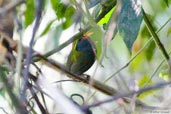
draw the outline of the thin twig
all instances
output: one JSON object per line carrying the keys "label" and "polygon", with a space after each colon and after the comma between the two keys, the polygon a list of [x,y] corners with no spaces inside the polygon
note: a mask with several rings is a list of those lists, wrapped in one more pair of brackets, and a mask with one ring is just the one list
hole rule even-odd
{"label": "thin twig", "polygon": [[[146,82],[144,86],[145,88],[147,86],[149,82],[150,82],[157,72],[158,70],[162,65],[165,61],[165,59],[163,59],[157,67],[150,76],[150,79],[146,81]],[[171,50],[169,53],[170,56],[171,52]]]}
{"label": "thin twig", "polygon": [[42,14],[42,11],[44,0],[39,0],[38,3],[37,8],[35,25],[34,25],[32,37],[30,42],[28,51],[27,52],[26,61],[25,66],[26,64],[26,69],[24,71],[24,82],[22,91],[21,96],[21,98],[20,98],[22,102],[25,101],[25,96],[26,98],[25,93],[26,95],[27,84],[29,77],[29,68],[31,61],[33,51],[32,47],[34,43],[34,39],[40,23]]}
{"label": "thin twig", "polygon": [[43,92],[40,91],[41,97],[42,97],[42,101],[43,101],[46,112],[48,112],[48,114],[49,114],[48,107],[47,109],[47,104],[45,100],[45,98]]}
{"label": "thin twig", "polygon": [[30,93],[31,91],[32,96],[36,102],[39,108],[42,113],[43,114],[48,114],[47,110],[45,110],[45,109],[41,103],[38,97],[34,91],[32,87],[32,84],[29,83],[30,89]]}
{"label": "thin twig", "polygon": [[[21,80],[20,80],[22,72],[22,66],[23,60],[22,62],[23,56],[23,51],[24,53],[23,48],[22,42],[23,36],[23,27],[21,18],[19,18],[19,15],[18,17],[16,10],[14,13],[14,19],[16,23],[17,33],[18,31],[19,36],[19,40],[18,42],[10,43],[12,44],[17,43],[12,47],[11,48],[16,51],[17,51],[16,66],[15,71],[16,69],[16,74],[17,74],[14,78],[16,87],[18,92],[16,93],[20,93],[21,89],[21,85],[19,84],[21,84]],[[11,37],[10,39],[12,39]]]}

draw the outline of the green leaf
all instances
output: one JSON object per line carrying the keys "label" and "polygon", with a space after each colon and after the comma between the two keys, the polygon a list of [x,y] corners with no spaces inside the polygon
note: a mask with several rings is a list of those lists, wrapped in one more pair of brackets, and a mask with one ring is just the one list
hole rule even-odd
{"label": "green leaf", "polygon": [[35,5],[34,0],[27,0],[26,3],[26,10],[24,14],[25,20],[25,27],[26,27],[32,23],[35,17]]}
{"label": "green leaf", "polygon": [[150,76],[146,75],[145,75],[138,81],[138,85],[141,89],[142,88],[148,83],[148,85],[152,85],[152,79],[151,81]]}
{"label": "green leaf", "polygon": [[150,90],[145,92],[144,92],[139,95],[138,98],[142,99],[149,95],[151,95],[156,91],[154,90]]}
{"label": "green leaf", "polygon": [[164,0],[164,1],[169,8],[169,4],[168,0]]}
{"label": "green leaf", "polygon": [[72,23],[72,16],[73,16],[75,12],[75,8],[73,6],[64,4],[65,3],[60,2],[60,0],[51,0],[52,7],[54,10],[56,14],[58,20],[64,19],[62,20],[63,24],[63,29],[65,29],[69,27]]}
{"label": "green leaf", "polygon": [[71,18],[74,14],[75,13],[75,9],[71,6],[69,6],[68,8],[67,6],[66,12],[65,10],[64,16],[66,19],[66,20],[63,24],[63,29],[65,29],[69,27],[72,23],[72,18]]}
{"label": "green leaf", "polygon": [[[135,61],[132,61],[131,65],[130,63],[130,69],[132,72],[136,72],[138,69],[138,71],[142,69],[142,65],[145,61],[144,57],[145,59],[145,55],[142,53],[133,60]],[[132,55],[133,57],[133,54]]]}
{"label": "green leaf", "polygon": [[67,8],[67,6],[62,3],[59,3],[57,6],[56,13],[58,20],[64,17],[65,12]]}
{"label": "green leaf", "polygon": [[[146,75],[142,77],[138,82],[139,87],[142,88],[146,86],[148,83],[148,85],[152,85],[153,82],[152,81],[150,78],[150,76]],[[151,91],[147,91],[142,93],[137,97],[142,98],[143,98],[154,93],[155,90],[149,90]]]}
{"label": "green leaf", "polygon": [[171,33],[171,28],[170,26],[167,32],[167,38]]}
{"label": "green leaf", "polygon": [[154,53],[156,46],[154,41],[153,40],[150,44],[150,46],[149,44],[145,52],[146,58],[148,61],[151,61],[154,54]]}
{"label": "green leaf", "polygon": [[51,0],[51,4],[54,11],[58,10],[57,9],[57,7],[60,2],[60,0]]}
{"label": "green leaf", "polygon": [[47,33],[49,30],[51,26],[55,20],[51,20],[53,21],[50,21],[46,27],[40,35],[40,37],[41,37],[46,34],[47,34]]}
{"label": "green leaf", "polygon": [[112,14],[115,9],[115,7],[111,9],[104,17],[105,18],[103,18],[97,23],[100,25],[108,23],[110,18]]}
{"label": "green leaf", "polygon": [[169,81],[169,78],[168,71],[166,72],[160,72],[159,77],[160,77],[166,81]]}
{"label": "green leaf", "polygon": [[[143,38],[150,38],[151,36],[151,35],[148,30],[146,26],[145,25],[144,23],[142,27],[141,29],[142,29],[140,33],[140,37]],[[152,22],[152,21],[151,20],[151,22]]]}
{"label": "green leaf", "polygon": [[136,4],[131,0],[122,0],[122,4],[121,11],[118,17],[118,21],[117,26],[119,33],[124,39],[124,41],[130,52],[131,52],[133,44],[137,37],[140,27],[142,20],[143,15],[142,14],[141,10],[141,6],[140,4]]}

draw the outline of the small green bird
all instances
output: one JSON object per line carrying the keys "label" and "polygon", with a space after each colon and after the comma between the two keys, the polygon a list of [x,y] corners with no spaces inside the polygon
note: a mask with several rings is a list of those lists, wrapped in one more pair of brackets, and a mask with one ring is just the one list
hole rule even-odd
{"label": "small green bird", "polygon": [[81,75],[82,74],[86,71],[92,66],[96,59],[96,47],[94,43],[89,37],[89,36],[84,35],[86,36],[83,36],[83,37],[79,39],[74,42],[73,41],[71,53],[69,54],[66,66],[67,70],[77,75]]}

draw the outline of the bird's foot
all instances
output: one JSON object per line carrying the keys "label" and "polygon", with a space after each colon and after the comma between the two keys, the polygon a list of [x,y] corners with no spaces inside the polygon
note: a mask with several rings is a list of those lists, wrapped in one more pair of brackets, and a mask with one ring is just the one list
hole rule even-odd
{"label": "bird's foot", "polygon": [[82,74],[81,77],[83,77],[83,78],[85,82],[89,82],[90,78],[90,76],[86,74]]}

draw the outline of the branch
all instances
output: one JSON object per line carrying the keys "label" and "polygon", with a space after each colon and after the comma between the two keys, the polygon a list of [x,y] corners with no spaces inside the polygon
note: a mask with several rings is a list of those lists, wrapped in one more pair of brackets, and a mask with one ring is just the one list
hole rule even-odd
{"label": "branch", "polygon": [[143,17],[147,27],[149,31],[153,37],[153,39],[158,47],[162,54],[166,60],[169,68],[169,77],[171,74],[170,75],[171,72],[171,63],[169,55],[161,42],[158,36],[155,32],[153,27],[150,22],[146,14],[143,9],[142,7],[142,9]]}
{"label": "branch", "polygon": [[25,101],[25,97],[27,86],[28,82],[27,84],[29,77],[29,67],[31,62],[33,50],[32,47],[34,43],[34,38],[39,26],[41,19],[41,17],[44,0],[39,0],[38,3],[37,10],[35,11],[37,11],[35,24],[33,30],[32,37],[30,42],[28,51],[27,52],[26,61],[25,66],[26,64],[26,69],[24,71],[24,82],[21,95],[21,102],[24,102]]}
{"label": "branch", "polygon": [[73,74],[66,70],[65,66],[59,63],[57,63],[57,62],[50,59],[45,58],[44,56],[38,55],[40,59],[41,58],[42,59],[42,63],[43,63],[52,68],[59,71],[59,70],[66,74],[67,76],[71,78],[80,82],[84,82],[82,83],[89,85],[91,79],[92,80],[93,80],[94,84],[93,82],[92,87],[93,87],[98,90],[108,95],[112,95],[118,93],[116,92],[118,91],[113,88],[103,84],[103,83],[100,82],[92,78],[90,78],[88,75],[88,79],[86,76],[80,76]]}
{"label": "branch", "polygon": [[31,93],[33,98],[37,104],[39,108],[42,113],[43,114],[48,114],[47,110],[44,108],[39,99],[36,93],[33,88],[31,83],[29,83],[29,87],[30,85],[29,89]]}
{"label": "branch", "polygon": [[83,107],[84,109],[88,109],[92,107],[96,107],[105,103],[107,103],[111,102],[120,98],[123,98],[135,95],[136,94],[140,94],[147,91],[157,89],[162,88],[166,86],[171,84],[171,80],[170,82],[165,82],[159,83],[155,85],[140,89],[141,90],[131,92],[126,94],[117,94],[106,100],[95,103],[92,104],[87,106]]}
{"label": "branch", "polygon": [[[115,94],[121,93],[119,91],[109,86],[94,79],[89,76],[88,78],[84,76],[80,76],[73,74],[66,70],[65,66],[60,64],[61,63],[57,63],[57,62],[50,59],[48,59],[43,56],[39,54],[40,55],[36,55],[40,57],[38,58],[41,58],[42,61],[41,62],[46,65],[55,70],[59,71],[59,70],[64,73],[70,78],[74,79],[75,80],[84,83],[82,84],[86,84],[86,85],[92,87],[105,94],[111,96]],[[136,102],[137,105],[143,107],[147,107],[147,105],[142,102],[141,101],[137,99]],[[131,99],[127,97],[126,99],[126,97],[122,99],[127,103],[128,103],[132,100]],[[90,83],[93,85],[90,86]],[[91,82],[93,81],[93,82],[92,84]]]}

